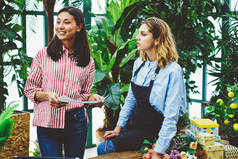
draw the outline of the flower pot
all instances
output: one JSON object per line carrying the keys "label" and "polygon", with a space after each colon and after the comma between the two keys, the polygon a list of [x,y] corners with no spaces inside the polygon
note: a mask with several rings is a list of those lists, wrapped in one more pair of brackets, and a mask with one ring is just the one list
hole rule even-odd
{"label": "flower pot", "polygon": [[14,124],[13,128],[12,133],[8,139],[6,145],[2,147],[2,148],[0,151],[0,158],[3,159],[11,159],[15,156],[29,156],[29,147],[30,121],[30,114],[29,112],[15,111],[14,112],[15,116],[11,117],[12,120],[14,120]]}
{"label": "flower pot", "polygon": [[229,136],[228,138],[229,142],[229,144],[234,146],[238,147],[238,137]]}

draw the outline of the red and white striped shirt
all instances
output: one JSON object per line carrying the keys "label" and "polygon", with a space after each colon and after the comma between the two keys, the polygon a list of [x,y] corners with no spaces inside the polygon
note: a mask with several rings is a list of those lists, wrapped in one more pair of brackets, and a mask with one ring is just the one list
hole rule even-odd
{"label": "red and white striped shirt", "polygon": [[85,67],[81,67],[77,65],[75,60],[68,56],[68,50],[65,48],[63,48],[63,54],[61,58],[57,61],[53,61],[47,54],[47,48],[43,48],[38,52],[33,60],[29,74],[26,83],[24,91],[25,95],[34,103],[34,109],[33,126],[38,126],[52,128],[65,128],[65,112],[69,110],[83,106],[83,104],[77,103],[68,103],[65,107],[57,108],[50,106],[49,101],[45,101],[39,102],[35,101],[34,98],[36,91],[51,92],[55,92],[60,96],[64,95],[74,99],[85,101],[90,94],[94,78],[95,71],[95,67],[93,59],[91,57],[89,64]]}

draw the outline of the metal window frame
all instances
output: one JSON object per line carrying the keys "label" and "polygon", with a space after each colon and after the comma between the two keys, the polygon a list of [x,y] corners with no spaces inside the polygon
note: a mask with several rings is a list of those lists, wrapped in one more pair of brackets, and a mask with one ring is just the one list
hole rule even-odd
{"label": "metal window frame", "polygon": [[[45,12],[46,11],[24,11],[22,15],[22,24],[26,29],[26,15],[40,15],[44,17],[44,31],[43,29],[44,35],[44,43],[46,47],[48,43],[48,34],[47,36],[48,31],[48,27],[47,16]],[[205,64],[202,69],[202,98],[200,99],[191,98],[191,102],[199,103],[202,104],[202,102],[206,102],[207,100],[207,65]],[[88,30],[91,28],[91,17],[90,13],[91,9],[91,0],[84,0],[83,7],[84,5],[83,10],[85,14],[85,23]],[[87,110],[88,115],[89,119],[90,123],[89,121],[88,134],[87,143],[86,147],[94,147],[95,145],[92,141],[92,110]],[[24,95],[23,100],[23,110],[26,111],[33,112],[33,109],[28,109],[28,100]],[[26,30],[25,28],[22,32],[22,35],[24,39],[23,46],[25,49],[26,47]],[[227,2],[229,5],[230,7],[231,3],[231,0],[227,0]],[[224,52],[222,52],[222,57],[218,59],[220,59],[224,56]],[[201,107],[202,110],[200,111],[204,112],[203,107]],[[223,17],[222,21],[226,20]],[[238,11],[233,11],[236,12]],[[57,14],[56,12],[55,15]],[[189,111],[189,106],[188,109]]]}
{"label": "metal window frame", "polygon": [[[202,75],[202,99],[197,99],[193,98],[192,97],[191,102],[200,103],[201,105],[201,118],[203,115],[205,110],[203,109],[206,108],[202,106],[202,102],[207,102],[207,64],[204,64],[202,70],[203,68]],[[231,4],[231,0],[226,0],[227,3],[229,7],[227,8],[226,9],[227,12],[231,12],[229,8],[230,8]],[[218,59],[220,61],[222,61],[223,56],[224,58],[224,52],[222,48],[221,52],[222,51],[221,57],[219,58],[215,58]],[[224,22],[228,20],[226,17],[222,17],[222,24],[223,26]],[[234,12],[238,12],[236,11],[231,11]],[[189,111],[189,106],[188,109]]]}

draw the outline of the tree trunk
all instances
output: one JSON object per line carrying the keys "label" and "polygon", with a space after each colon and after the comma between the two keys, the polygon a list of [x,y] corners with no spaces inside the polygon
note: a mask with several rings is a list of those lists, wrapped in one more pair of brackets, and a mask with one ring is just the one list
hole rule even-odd
{"label": "tree trunk", "polygon": [[44,7],[48,18],[48,42],[50,42],[53,37],[54,33],[54,17],[53,19],[54,10],[55,0],[43,0]]}

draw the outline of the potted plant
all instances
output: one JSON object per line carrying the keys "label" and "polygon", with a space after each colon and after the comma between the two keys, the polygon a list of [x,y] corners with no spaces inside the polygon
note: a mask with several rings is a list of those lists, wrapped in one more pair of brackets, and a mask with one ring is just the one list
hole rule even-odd
{"label": "potted plant", "polygon": [[130,78],[131,78],[133,61],[136,56],[136,45],[135,36],[130,39],[123,40],[122,36],[120,35],[121,27],[115,28],[118,20],[121,15],[124,8],[133,3],[128,1],[119,1],[113,0],[111,1],[107,1],[108,4],[106,8],[106,12],[104,16],[98,15],[92,15],[95,16],[96,25],[92,27],[89,31],[89,40],[91,47],[91,54],[95,61],[96,73],[95,72],[94,86],[92,92],[97,93],[104,96],[107,96],[104,109],[105,109],[105,116],[104,125],[101,129],[97,131],[100,135],[98,136],[103,136],[104,131],[113,129],[116,125],[119,116],[120,106],[123,105],[125,96],[127,91],[128,91]]}
{"label": "potted plant", "polygon": [[[25,4],[25,0],[20,0],[16,1],[12,0],[1,0],[0,15],[0,28],[1,26],[0,35],[0,103],[1,101],[0,110],[0,114],[3,114],[8,108],[6,103],[6,99],[8,95],[8,84],[4,81],[4,77],[11,75],[9,72],[12,71],[11,82],[17,82],[19,96],[23,96],[23,92],[24,84],[23,79],[27,79],[27,69],[30,64],[31,60],[25,53],[25,48],[19,46],[17,43],[23,43],[24,39],[19,33],[24,29],[22,25],[17,24],[15,19],[24,11]],[[11,135],[4,146],[1,149],[0,154],[0,158],[12,158],[17,155],[22,156],[29,156],[29,147],[30,113],[28,112],[14,111],[14,116],[10,117],[14,122],[12,131]]]}
{"label": "potted plant", "polygon": [[208,107],[207,110],[207,112],[211,114],[210,115],[216,119],[217,119],[218,123],[221,123],[222,126],[224,126],[224,130],[223,128],[224,134],[226,137],[227,135],[231,145],[238,146],[238,84],[236,85],[228,85],[228,84],[224,86],[227,86],[227,96],[223,98],[219,98],[216,102],[212,103],[212,107]]}
{"label": "potted plant", "polygon": [[218,41],[217,48],[217,53],[221,53],[222,51],[222,55],[221,59],[217,58],[215,58],[215,65],[211,66],[213,67],[209,74],[215,78],[212,82],[216,87],[216,89],[212,98],[211,97],[211,102],[216,102],[214,101],[218,98],[224,98],[226,95],[226,84],[234,85],[238,83],[238,62],[237,64],[238,56],[238,33],[237,35],[238,29],[238,14],[235,12],[227,12],[223,17],[224,21],[223,26],[221,27],[221,31],[222,39],[221,37]]}
{"label": "potted plant", "polygon": [[[225,135],[230,136],[230,138],[234,137],[237,138],[237,132],[233,130],[233,126],[237,121],[237,117],[238,119],[237,112],[238,110],[231,108],[235,108],[235,104],[237,104],[237,96],[238,70],[238,62],[237,64],[238,56],[238,34],[237,36],[238,28],[238,17],[237,13],[233,12],[227,12],[223,17],[224,22],[221,28],[221,33],[223,37],[218,40],[217,51],[218,53],[222,51],[222,60],[215,57],[215,64],[209,74],[216,78],[212,82],[216,87],[215,91],[214,91],[209,103],[213,107],[207,107],[206,112],[206,116],[210,118],[217,118],[218,122],[220,126],[219,128],[219,132],[221,136],[225,137]],[[234,93],[234,97],[231,97],[231,92],[228,96],[229,91]],[[233,102],[233,104],[230,108],[230,106]],[[234,140],[229,140],[232,141]]]}

